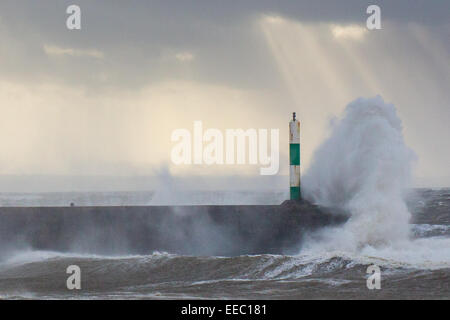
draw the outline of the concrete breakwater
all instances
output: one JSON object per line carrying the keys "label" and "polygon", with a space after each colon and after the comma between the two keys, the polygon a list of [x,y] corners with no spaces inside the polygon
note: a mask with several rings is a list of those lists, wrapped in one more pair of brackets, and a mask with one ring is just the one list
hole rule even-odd
{"label": "concrete breakwater", "polygon": [[282,205],[184,206],[107,206],[85,207],[0,207],[0,256],[7,251],[20,249],[43,250],[108,255],[148,254],[157,251],[189,255],[217,255],[230,256],[246,254],[264,254],[298,253],[305,234],[323,227],[345,223],[348,217],[344,214],[318,207],[304,201],[286,201]]}

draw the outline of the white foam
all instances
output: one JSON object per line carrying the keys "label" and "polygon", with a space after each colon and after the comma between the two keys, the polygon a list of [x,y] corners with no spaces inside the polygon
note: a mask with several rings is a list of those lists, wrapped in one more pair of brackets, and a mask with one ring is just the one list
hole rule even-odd
{"label": "white foam", "polygon": [[309,199],[321,205],[339,207],[351,213],[349,221],[342,227],[324,230],[306,243],[305,252],[312,255],[325,253],[337,256],[347,256],[353,260],[364,262],[376,261],[380,264],[387,263],[397,265],[414,266],[422,268],[449,268],[450,258],[450,239],[441,239],[437,238],[410,240],[410,228],[409,221],[411,216],[404,201],[404,192],[409,186],[411,179],[411,168],[415,158],[414,154],[404,143],[401,122],[393,105],[385,103],[381,96],[368,99],[359,98],[348,105],[342,118],[335,121],[332,127],[330,136],[319,148],[314,155],[313,164],[306,173],[303,180],[304,195]]}

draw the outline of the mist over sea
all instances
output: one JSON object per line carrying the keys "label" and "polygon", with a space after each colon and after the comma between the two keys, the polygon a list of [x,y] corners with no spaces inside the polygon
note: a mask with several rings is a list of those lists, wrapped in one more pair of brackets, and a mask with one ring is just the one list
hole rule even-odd
{"label": "mist over sea", "polygon": [[259,204],[268,205],[278,205],[288,197],[288,191],[263,192],[247,191],[183,191],[178,198],[171,201],[169,194],[171,190],[166,191],[162,189],[158,191],[126,191],[122,192],[118,191],[104,192],[48,192],[36,193],[32,192],[22,193],[18,192],[4,193],[0,192],[0,207],[34,207],[38,206],[51,207],[63,207],[72,205],[79,206],[134,206],[157,205],[200,205],[204,204],[221,205],[255,205]]}

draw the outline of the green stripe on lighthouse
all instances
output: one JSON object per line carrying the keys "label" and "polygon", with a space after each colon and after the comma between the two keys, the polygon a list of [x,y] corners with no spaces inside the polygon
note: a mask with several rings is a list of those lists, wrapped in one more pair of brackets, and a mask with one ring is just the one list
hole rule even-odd
{"label": "green stripe on lighthouse", "polygon": [[301,183],[300,178],[301,173],[300,168],[300,122],[296,119],[296,115],[294,111],[292,120],[289,123],[289,151],[290,175],[290,200],[301,200]]}
{"label": "green stripe on lighthouse", "polygon": [[290,187],[290,199],[293,200],[300,200],[301,198],[301,192],[300,187]]}
{"label": "green stripe on lighthouse", "polygon": [[290,165],[300,165],[300,144],[296,143],[298,144],[290,144]]}

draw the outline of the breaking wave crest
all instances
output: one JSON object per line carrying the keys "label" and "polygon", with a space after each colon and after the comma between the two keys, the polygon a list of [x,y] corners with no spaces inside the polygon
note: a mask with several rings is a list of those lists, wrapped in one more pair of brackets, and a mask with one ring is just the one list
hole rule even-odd
{"label": "breaking wave crest", "polygon": [[312,165],[303,179],[306,197],[321,205],[339,207],[351,213],[351,218],[344,228],[339,230],[339,239],[333,239],[339,248],[346,247],[356,248],[367,245],[379,246],[407,239],[409,234],[409,224],[410,214],[405,204],[403,191],[409,186],[411,167],[415,154],[404,144],[401,122],[393,105],[385,103],[381,96],[369,99],[358,98],[347,106],[342,119],[334,121],[330,136],[316,151]]}
{"label": "breaking wave crest", "polygon": [[[447,227],[443,227],[410,224],[411,215],[405,201],[405,191],[409,186],[412,167],[416,156],[405,144],[402,133],[402,126],[394,105],[385,103],[381,96],[367,99],[360,98],[352,102],[346,107],[343,117],[333,122],[330,135],[315,153],[312,165],[303,178],[306,198],[319,204],[344,209],[352,215],[344,226],[320,231],[320,234],[311,235],[301,254],[315,254],[319,252],[326,252],[337,255],[352,255],[357,254],[361,257],[373,256],[389,262],[398,260],[422,268],[432,268],[436,266],[448,268],[450,261],[450,239],[446,237],[433,237],[446,234]],[[414,235],[421,237],[430,236],[426,239],[413,239]]]}

